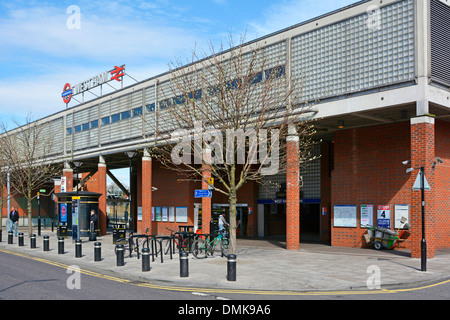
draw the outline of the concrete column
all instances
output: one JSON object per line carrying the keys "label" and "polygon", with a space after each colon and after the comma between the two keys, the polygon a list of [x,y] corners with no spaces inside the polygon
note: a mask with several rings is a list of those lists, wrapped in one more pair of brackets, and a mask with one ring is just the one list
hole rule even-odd
{"label": "concrete column", "polygon": [[[427,258],[434,258],[436,245],[435,212],[436,208],[435,203],[435,171],[432,167],[435,160],[435,118],[427,116],[422,116],[411,119],[411,167],[416,169],[411,174],[411,184],[415,182],[421,167],[425,167],[425,176],[431,188],[431,191],[425,191],[425,237],[427,245]],[[411,252],[412,258],[421,258],[422,224],[422,202],[421,191],[411,190],[411,197],[410,221],[411,227]]]}
{"label": "concrete column", "polygon": [[300,246],[300,195],[299,178],[300,174],[299,163],[299,138],[295,135],[289,135],[287,138],[287,142],[286,187],[286,244],[287,250],[298,250]]}

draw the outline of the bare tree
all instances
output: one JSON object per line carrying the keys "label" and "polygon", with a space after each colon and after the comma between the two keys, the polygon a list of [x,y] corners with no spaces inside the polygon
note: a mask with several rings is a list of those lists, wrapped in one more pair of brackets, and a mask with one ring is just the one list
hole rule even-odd
{"label": "bare tree", "polygon": [[[0,198],[0,229],[2,226],[2,217],[3,207],[6,202],[10,199],[11,196],[12,195],[4,192],[7,187],[8,183],[9,167],[9,162],[7,157],[5,153],[5,149],[4,148],[0,148],[0,191],[1,189]],[[4,129],[1,130],[6,130],[6,125],[1,123],[0,127]],[[2,143],[2,139],[0,139],[0,145],[5,145]]]}
{"label": "bare tree", "polygon": [[27,202],[27,207],[25,211],[28,218],[28,227],[29,237],[32,233],[32,200],[37,197],[37,191],[44,186],[49,184],[52,178],[56,177],[61,170],[61,166],[53,162],[51,155],[53,151],[52,147],[55,134],[51,132],[49,125],[44,122],[34,121],[33,123],[31,115],[27,115],[26,124],[21,126],[17,122],[18,128],[6,132],[1,136],[3,151],[5,157],[9,163],[11,186],[15,193],[24,196]]}
{"label": "bare tree", "polygon": [[180,180],[199,181],[207,181],[208,173],[219,183],[214,186],[214,190],[227,196],[229,200],[230,238],[230,253],[236,254],[236,215],[237,193],[248,181],[262,182],[262,176],[277,174],[286,170],[286,155],[285,148],[287,136],[293,134],[300,137],[300,158],[304,162],[310,159],[309,149],[312,145],[312,137],[315,132],[311,117],[312,105],[301,104],[301,84],[289,80],[285,43],[263,47],[256,43],[245,44],[242,38],[236,47],[230,37],[227,51],[221,47],[218,53],[211,44],[209,54],[199,57],[194,49],[191,61],[186,65],[179,61],[172,63],[170,81],[160,84],[162,99],[156,109],[158,121],[155,126],[154,146],[148,150],[167,167],[178,172],[183,176]]}

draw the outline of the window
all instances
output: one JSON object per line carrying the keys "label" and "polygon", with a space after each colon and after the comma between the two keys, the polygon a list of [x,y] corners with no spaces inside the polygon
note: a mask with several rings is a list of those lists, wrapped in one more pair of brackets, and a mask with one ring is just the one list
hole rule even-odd
{"label": "window", "polygon": [[72,135],[72,128],[67,128],[67,135]]}
{"label": "window", "polygon": [[131,117],[131,111],[126,111],[121,113],[121,118],[122,120],[127,119]]}
{"label": "window", "polygon": [[278,66],[267,70],[265,70],[265,73],[266,79],[271,78],[279,78],[285,75],[285,66]]}
{"label": "window", "polygon": [[154,112],[156,108],[155,105],[155,103],[151,103],[153,104],[149,104],[146,106],[147,110],[147,111],[152,112]]}
{"label": "window", "polygon": [[120,121],[120,113],[116,113],[118,114],[111,115],[111,123],[114,123]]}
{"label": "window", "polygon": [[82,130],[85,131],[89,130],[90,126],[89,128],[89,123],[86,123],[82,124]]}
{"label": "window", "polygon": [[143,108],[142,107],[138,107],[138,108],[133,109],[133,117],[141,116],[143,112]]}
{"label": "window", "polygon": [[109,117],[105,117],[101,119],[102,123],[102,125],[108,125],[110,122],[110,117],[108,116]]}
{"label": "window", "polygon": [[81,132],[82,128],[81,129],[81,125],[78,125],[74,127],[75,131],[75,133],[77,133]]}
{"label": "window", "polygon": [[95,121],[91,121],[91,128],[97,128],[99,123],[98,120],[93,120]]}

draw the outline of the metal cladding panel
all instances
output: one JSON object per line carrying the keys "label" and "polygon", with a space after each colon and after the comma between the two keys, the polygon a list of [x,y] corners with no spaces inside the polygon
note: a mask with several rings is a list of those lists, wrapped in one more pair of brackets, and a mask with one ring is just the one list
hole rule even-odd
{"label": "metal cladding panel", "polygon": [[142,108],[143,101],[142,99],[143,95],[143,91],[139,90],[131,94],[130,108],[131,116],[129,120],[130,128],[130,135],[132,138],[137,137],[141,137],[142,135],[142,129],[143,125],[142,112],[141,115],[135,114],[134,111],[138,108]]}
{"label": "metal cladding panel", "polygon": [[450,7],[447,5],[437,0],[431,0],[430,4],[431,24],[431,75],[432,79],[450,87],[450,12]]}
{"label": "metal cladding panel", "polygon": [[143,109],[144,120],[143,123],[143,132],[146,136],[150,136],[154,134],[155,130],[156,121],[155,120],[155,111],[156,107],[155,94],[155,86],[151,86],[145,89],[145,97]]}
{"label": "metal cladding panel", "polygon": [[100,125],[100,144],[106,144],[110,142],[111,141],[110,134],[110,125],[109,123],[105,124],[103,121],[103,118],[106,117],[110,120],[111,111],[111,107],[112,101],[102,103],[100,108],[101,112],[101,117],[99,125]]}
{"label": "metal cladding panel", "polygon": [[63,117],[56,119],[51,122],[49,128],[50,134],[54,135],[53,136],[53,142],[50,149],[50,154],[59,154],[63,153],[63,148],[64,132]]}
{"label": "metal cladding panel", "polygon": [[378,8],[370,15],[366,13],[298,36],[292,39],[292,75],[293,79],[302,83],[303,101],[308,101],[376,88],[381,86],[414,80],[415,76],[414,19],[414,0],[404,0],[384,7]]}

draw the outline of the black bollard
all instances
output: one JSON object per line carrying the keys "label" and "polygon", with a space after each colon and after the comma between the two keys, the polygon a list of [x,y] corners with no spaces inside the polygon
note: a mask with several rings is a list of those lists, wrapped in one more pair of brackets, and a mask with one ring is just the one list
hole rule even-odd
{"label": "black bollard", "polygon": [[119,266],[124,266],[124,248],[123,244],[117,244],[116,247],[116,265]]}
{"label": "black bollard", "polygon": [[2,242],[2,231],[0,227],[0,242]]}
{"label": "black bollard", "polygon": [[101,243],[99,242],[95,242],[94,245],[94,261],[99,261],[103,260],[101,258]]}
{"label": "black bollard", "polygon": [[58,237],[58,254],[64,254],[64,237]]}
{"label": "black bollard", "polygon": [[189,277],[189,270],[188,253],[181,250],[180,251],[180,277],[185,278],[185,277]]}
{"label": "black bollard", "polygon": [[50,251],[49,248],[49,236],[47,235],[46,234],[43,238],[43,251]]}
{"label": "black bollard", "polygon": [[81,240],[76,240],[75,245],[75,257],[77,258],[81,258],[82,256],[82,244]]}
{"label": "black bollard", "polygon": [[24,246],[24,235],[23,233],[19,233],[18,244],[20,246]]}
{"label": "black bollard", "polygon": [[31,249],[35,249],[36,247],[36,234],[32,234],[30,238],[30,245]]}
{"label": "black bollard", "polygon": [[228,255],[227,268],[227,280],[230,281],[236,281],[236,255],[232,255],[230,254]]}
{"label": "black bollard", "polygon": [[150,271],[150,250],[149,248],[146,248],[142,249],[142,270],[143,272],[147,272]]}
{"label": "black bollard", "polygon": [[13,244],[13,233],[14,232],[10,231],[8,233],[8,244]]}

